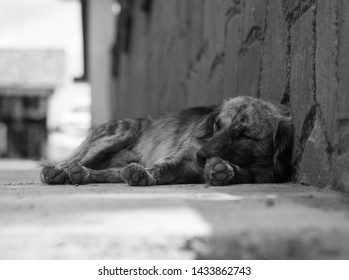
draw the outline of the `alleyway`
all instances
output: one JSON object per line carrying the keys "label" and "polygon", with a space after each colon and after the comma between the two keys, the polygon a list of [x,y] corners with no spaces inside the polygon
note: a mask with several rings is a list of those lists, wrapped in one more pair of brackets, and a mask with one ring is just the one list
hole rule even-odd
{"label": "alleyway", "polygon": [[39,170],[34,162],[21,162],[1,161],[0,166],[0,259],[188,259],[197,258],[278,259],[321,258],[332,259],[349,258],[349,201],[340,194],[297,185],[242,185],[226,187],[207,187],[203,185],[165,186],[140,188],[130,187],[123,184],[112,185],[108,184],[80,186],[46,186],[39,182]]}

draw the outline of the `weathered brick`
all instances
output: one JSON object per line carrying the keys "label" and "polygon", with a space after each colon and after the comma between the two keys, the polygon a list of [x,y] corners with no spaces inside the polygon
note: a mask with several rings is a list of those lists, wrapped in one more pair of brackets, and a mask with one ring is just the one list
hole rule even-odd
{"label": "weathered brick", "polygon": [[124,106],[127,106],[127,95],[129,91],[129,85],[130,87],[128,76],[129,78],[129,59],[127,55],[123,54],[121,55],[120,56],[119,69],[120,73],[118,78],[117,91],[120,94],[117,94],[116,99],[116,105],[115,114],[115,118],[118,119],[124,118],[127,113],[125,109],[124,111]]}
{"label": "weathered brick", "polygon": [[282,1],[270,1],[267,20],[267,27],[265,35],[263,51],[263,66],[261,81],[260,97],[264,99],[280,103],[282,100],[285,92],[287,81],[287,36],[288,38],[287,24],[283,12]]}
{"label": "weathered brick", "polygon": [[261,42],[257,41],[250,45],[246,53],[243,55],[240,54],[239,60],[238,83],[238,95],[246,95],[250,96],[257,97],[258,92],[259,72],[260,67],[261,47]]}
{"label": "weathered brick", "polygon": [[340,155],[345,153],[349,153],[349,120],[339,120],[337,126],[336,137],[337,135],[336,148],[336,153]]}
{"label": "weathered brick", "polygon": [[221,103],[223,98],[223,88],[224,74],[223,69],[224,71],[222,59],[223,60],[224,59],[223,54],[218,54],[216,60],[218,61],[216,66],[212,67],[211,63],[211,68],[209,74],[208,72],[209,77],[207,83],[207,91],[206,104],[209,104],[208,105]]}
{"label": "weathered brick", "polygon": [[330,156],[327,151],[328,151],[328,144],[326,140],[325,134],[319,118],[315,120],[314,126],[310,135],[305,145],[301,160],[299,165],[298,174],[298,182],[308,185],[308,184],[321,187],[325,187],[329,184],[330,176],[330,170],[331,166],[330,161]]}
{"label": "weathered brick", "polygon": [[188,5],[188,15],[189,13],[188,22],[187,38],[188,44],[188,49],[190,56],[190,63],[193,64],[200,58],[200,53],[202,52],[204,45],[203,28],[204,28],[203,24],[204,16],[204,0],[193,0],[191,1],[186,1]]}
{"label": "weathered brick", "polygon": [[[176,47],[176,42],[178,38],[178,20],[176,11],[179,3],[175,0],[170,0],[165,2],[161,1],[154,1],[152,16],[150,23],[150,27],[149,40],[150,44],[148,58],[149,62],[147,66],[151,70],[148,76],[149,81],[147,90],[149,94],[147,105],[147,110],[152,116],[157,117],[166,112],[173,110],[173,107],[169,97],[170,92],[169,83],[170,76],[172,75],[173,71],[170,66],[173,62],[173,57]],[[185,59],[187,52],[183,52],[181,57],[178,57],[179,60]]]}
{"label": "weathered brick", "polygon": [[287,19],[290,23],[294,23],[297,19],[301,17],[306,10],[315,4],[316,0],[283,0],[283,3],[284,13]]}
{"label": "weathered brick", "polygon": [[204,1],[204,31],[203,29],[204,35],[204,39],[206,54],[212,62],[216,55],[223,52],[224,48],[224,40],[225,36],[224,32],[225,16],[227,10],[229,6],[229,2],[225,0],[218,0],[214,1]]}
{"label": "weathered brick", "polygon": [[187,97],[187,91],[183,87],[183,81],[185,81],[186,75],[186,71],[188,68],[188,59],[186,59],[186,38],[178,34],[172,50],[169,64],[173,66],[169,68],[169,74],[167,87],[166,92],[166,98],[165,103],[168,109],[167,111],[173,112],[177,110],[186,106],[185,101]]}
{"label": "weathered brick", "polygon": [[349,20],[348,16],[349,10],[349,1],[339,1],[340,5],[338,8],[338,41],[338,67],[337,71],[338,77],[338,88],[336,98],[336,109],[337,107],[335,126],[335,153],[333,173],[333,188],[348,192],[349,192],[349,109],[349,96],[348,92],[349,88],[349,47]]}
{"label": "weathered brick", "polygon": [[284,0],[282,1],[283,7],[285,14],[286,15],[290,14],[291,12],[295,10],[296,7],[300,5],[300,1],[301,2],[305,0]]}
{"label": "weathered brick", "polygon": [[334,170],[333,174],[332,183],[332,187],[337,190],[348,192],[349,192],[349,153],[345,153],[335,158],[334,166],[333,170]]}
{"label": "weathered brick", "polygon": [[295,129],[295,144],[297,145],[301,137],[304,120],[314,102],[313,95],[313,90],[314,83],[313,78],[313,69],[314,47],[313,32],[314,10],[312,7],[295,23],[291,30],[290,72],[290,93],[291,109],[294,121]]}
{"label": "weathered brick", "polygon": [[244,40],[246,39],[252,28],[256,27],[260,28],[260,29],[263,34],[265,27],[265,21],[267,6],[267,0],[244,0],[242,6],[242,11],[243,17],[241,17],[242,21],[241,31],[242,31],[241,35],[241,39]]}
{"label": "weathered brick", "polygon": [[207,80],[207,76],[208,74],[206,70],[204,65],[208,65],[207,59],[202,58],[192,65],[188,72],[188,76],[187,77],[184,85],[188,93],[187,106],[201,106],[206,105]]}
{"label": "weathered brick", "polygon": [[339,30],[338,49],[338,77],[339,81],[338,90],[338,106],[337,119],[349,119],[349,93],[348,95],[349,87],[349,32],[349,16],[348,18],[349,10],[349,1],[341,1],[341,5],[339,8],[339,19],[338,26]]}
{"label": "weathered brick", "polygon": [[[131,42],[136,40],[138,44],[132,44],[131,47],[132,55],[128,57],[128,65],[126,65],[128,73],[122,73],[126,76],[128,87],[127,92],[124,91],[123,103],[122,106],[128,108],[128,111],[122,110],[124,114],[123,118],[128,117],[140,117],[147,114],[147,106],[146,102],[148,98],[146,94],[140,95],[137,93],[143,91],[146,87],[146,79],[144,79],[144,73],[146,72],[147,58],[144,54],[147,52],[148,48],[147,25],[146,27],[147,16],[141,9],[140,3],[138,1],[135,14],[133,21],[134,27],[131,36]],[[129,100],[137,100],[137,102],[133,102],[131,106]]]}
{"label": "weathered brick", "polygon": [[242,2],[239,7],[241,15],[237,14],[230,20],[226,26],[227,30],[226,43],[226,58],[224,69],[225,75],[230,75],[224,77],[224,96],[229,95],[229,90],[233,96],[238,95],[247,95],[257,97],[258,93],[260,66],[262,51],[261,50],[265,25],[265,20],[267,4],[265,0],[260,1],[256,0],[248,0]]}
{"label": "weathered brick", "polygon": [[224,64],[224,78],[223,97],[226,98],[236,96],[238,95],[238,82],[239,60],[239,49],[241,48],[242,40],[239,38],[240,36],[239,32],[240,28],[241,14],[235,14],[226,25],[225,55]]}
{"label": "weathered brick", "polygon": [[334,143],[335,129],[336,96],[337,84],[338,86],[336,75],[336,57],[337,51],[336,47],[337,43],[336,30],[336,10],[337,0],[329,0],[327,1],[319,1],[318,4],[316,19],[316,56],[315,60],[316,64],[316,98],[322,110],[325,121],[327,133],[332,144]]}
{"label": "weathered brick", "polygon": [[225,26],[226,13],[231,2],[224,0],[218,0],[216,1],[204,1],[204,30],[205,58],[209,64],[204,63],[203,66],[208,68],[207,75],[207,93],[206,98],[207,104],[219,103],[223,96],[223,68],[225,40],[225,31],[224,24]]}
{"label": "weathered brick", "polygon": [[336,132],[336,148],[334,160],[333,175],[333,188],[339,190],[349,192],[349,120],[340,120],[338,124],[338,128]]}

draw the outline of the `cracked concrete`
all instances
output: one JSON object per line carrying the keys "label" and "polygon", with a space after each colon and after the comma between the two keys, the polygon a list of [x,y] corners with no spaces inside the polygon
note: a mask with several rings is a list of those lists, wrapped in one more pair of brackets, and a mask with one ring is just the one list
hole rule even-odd
{"label": "cracked concrete", "polygon": [[243,185],[220,187],[208,187],[204,185],[187,185],[140,187],[130,187],[124,184],[94,184],[82,186],[47,186],[39,183],[39,169],[29,162],[24,163],[7,161],[0,164],[0,259],[253,259],[349,259],[349,198],[336,192],[293,184]]}

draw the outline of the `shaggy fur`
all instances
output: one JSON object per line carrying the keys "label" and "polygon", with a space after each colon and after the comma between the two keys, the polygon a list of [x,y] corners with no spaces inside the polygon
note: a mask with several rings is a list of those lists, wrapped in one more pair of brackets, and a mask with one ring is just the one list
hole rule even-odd
{"label": "shaggy fur", "polygon": [[256,183],[279,182],[289,180],[291,173],[291,154],[293,134],[292,120],[286,107],[250,97],[236,97],[225,101],[220,105],[209,107],[202,107],[187,109],[165,116],[153,121],[149,119],[130,119],[104,124],[93,131],[68,160],[59,164],[55,164],[44,162],[41,174],[42,182],[49,184],[119,183],[126,182],[130,185],[144,186],[149,185],[189,183],[200,183],[207,182],[212,185],[223,185],[243,183]]}

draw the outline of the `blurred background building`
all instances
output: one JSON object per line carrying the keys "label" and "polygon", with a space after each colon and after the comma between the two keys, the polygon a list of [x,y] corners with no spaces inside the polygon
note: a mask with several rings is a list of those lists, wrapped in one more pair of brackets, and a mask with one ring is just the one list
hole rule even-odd
{"label": "blurred background building", "polygon": [[[68,156],[71,152],[86,136],[90,128],[111,119],[111,107],[110,103],[112,82],[111,67],[112,50],[115,38],[116,16],[120,10],[118,3],[111,0],[1,0],[0,5],[0,157],[39,159],[43,157],[55,160],[60,160]],[[91,90],[95,93],[91,98]]]}
{"label": "blurred background building", "polygon": [[62,85],[64,76],[64,52],[57,50],[40,50],[12,49],[10,50],[0,50],[0,102],[1,140],[2,144],[0,154],[7,157],[32,158],[38,158],[44,154],[47,140],[47,126],[48,100],[58,86]]}

